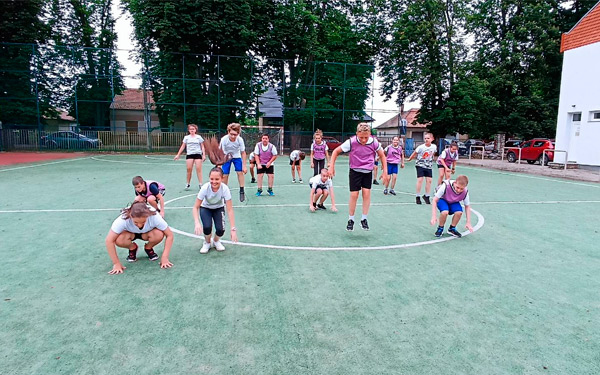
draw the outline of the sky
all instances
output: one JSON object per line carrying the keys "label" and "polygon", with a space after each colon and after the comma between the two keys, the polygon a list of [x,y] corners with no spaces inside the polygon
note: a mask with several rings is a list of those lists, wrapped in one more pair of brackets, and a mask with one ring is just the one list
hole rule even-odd
{"label": "sky", "polygon": [[[133,37],[133,26],[131,16],[127,13],[122,13],[120,0],[114,0],[112,8],[112,13],[116,20],[116,30],[118,38],[117,43],[118,50],[117,54],[119,61],[124,68],[123,75],[125,82],[126,88],[139,88],[141,83],[139,76],[141,69],[141,65],[137,63],[130,58],[130,51],[135,48]],[[397,114],[399,109],[395,102],[395,97],[386,102],[380,92],[379,87],[381,87],[381,77],[375,74],[375,96],[367,99],[365,103],[366,112],[375,119],[374,126],[381,124]],[[405,110],[419,107],[418,102],[407,102],[405,105]]]}

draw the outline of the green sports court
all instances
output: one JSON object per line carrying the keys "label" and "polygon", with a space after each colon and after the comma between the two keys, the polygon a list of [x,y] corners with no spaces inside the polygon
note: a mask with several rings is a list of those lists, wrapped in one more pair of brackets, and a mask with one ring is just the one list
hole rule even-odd
{"label": "green sports court", "polygon": [[[0,246],[2,257],[0,280],[0,374],[501,374],[600,374],[600,319],[599,184],[495,171],[458,165],[458,173],[468,175],[475,231],[460,239],[433,236],[436,227],[430,225],[431,206],[414,204],[415,171],[413,162],[400,171],[395,196],[383,196],[381,186],[374,186],[369,221],[371,231],[346,232],[348,193],[348,160],[339,157],[334,182],[337,214],[329,210],[312,213],[308,210],[310,164],[303,161],[304,184],[292,183],[287,156],[280,156],[275,163],[275,196],[254,197],[255,186],[246,175],[246,202],[239,203],[237,180],[230,178],[240,244],[225,243],[227,250],[200,255],[201,240],[193,236],[192,208],[197,190],[185,191],[185,161],[172,161],[172,156],[106,154],[0,167]],[[134,197],[131,179],[135,174],[166,184],[166,220],[176,232],[170,258],[174,268],[161,269],[142,254],[120,275],[107,275],[112,266],[103,241],[115,217]],[[205,183],[211,166],[207,161],[203,168]],[[128,251],[119,248],[118,255],[124,261]],[[464,232],[464,216],[458,228]]]}

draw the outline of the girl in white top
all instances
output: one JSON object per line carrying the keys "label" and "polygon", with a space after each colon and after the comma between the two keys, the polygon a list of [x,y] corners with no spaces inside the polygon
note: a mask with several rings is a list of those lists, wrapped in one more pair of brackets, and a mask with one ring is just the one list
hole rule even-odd
{"label": "girl in white top", "polygon": [[[235,226],[235,222],[231,192],[227,185],[223,183],[223,170],[219,167],[215,167],[210,171],[209,178],[210,182],[203,185],[199,192],[193,208],[193,216],[195,223],[194,233],[198,235],[203,233],[205,238],[200,253],[207,254],[212,246],[218,251],[225,251],[224,245],[220,242],[220,238],[224,235],[225,229],[225,215],[224,208],[226,205],[231,228],[231,240],[237,243],[237,231]],[[215,225],[215,235],[211,239],[213,221]]]}
{"label": "girl in white top", "polygon": [[195,124],[189,124],[188,129],[189,135],[184,136],[183,142],[177,154],[174,158],[174,160],[178,160],[184,149],[186,149],[186,155],[187,181],[185,189],[189,191],[193,166],[196,165],[196,173],[199,184],[200,187],[203,181],[202,174],[202,164],[206,157],[205,148],[203,144],[204,140],[200,135],[196,134],[198,130],[198,126]]}
{"label": "girl in white top", "polygon": [[154,252],[153,247],[161,242],[166,237],[165,244],[160,263],[160,268],[169,268],[173,265],[168,258],[173,242],[173,234],[168,225],[164,220],[156,211],[152,210],[143,202],[135,202],[128,208],[124,209],[119,217],[115,219],[105,240],[106,247],[113,264],[113,269],[107,273],[112,274],[118,274],[123,273],[125,268],[119,260],[116,250],[116,246],[129,249],[129,255],[126,260],[133,263],[137,260],[136,256],[138,247],[134,241],[140,239],[147,242],[144,247],[149,259],[153,261],[158,259],[158,255]]}

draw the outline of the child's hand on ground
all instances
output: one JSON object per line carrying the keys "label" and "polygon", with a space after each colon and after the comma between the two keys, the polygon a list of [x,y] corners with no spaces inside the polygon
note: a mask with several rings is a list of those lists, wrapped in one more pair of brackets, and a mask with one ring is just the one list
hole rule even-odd
{"label": "child's hand on ground", "polygon": [[237,232],[236,230],[232,230],[231,233],[231,241],[234,242],[238,242]]}
{"label": "child's hand on ground", "polygon": [[126,268],[119,263],[119,264],[114,264],[112,270],[107,273],[113,275],[115,274],[119,274],[123,273]]}
{"label": "child's hand on ground", "polygon": [[314,206],[314,205],[311,204],[309,207],[309,208],[311,212],[315,212],[316,210]]}
{"label": "child's hand on ground", "polygon": [[168,260],[168,258],[161,257],[160,264],[160,268],[162,269],[166,268],[170,268],[174,265]]}
{"label": "child's hand on ground", "polygon": [[203,233],[202,226],[200,224],[196,224],[194,229],[194,233],[197,235],[202,235]]}
{"label": "child's hand on ground", "polygon": [[332,205],[331,208],[332,213],[333,212],[337,212],[338,211],[335,205]]}
{"label": "child's hand on ground", "polygon": [[436,224],[437,219],[436,217],[432,217],[432,220],[431,218],[430,223],[432,226]]}
{"label": "child's hand on ground", "polygon": [[467,223],[466,225],[466,229],[467,229],[471,232],[475,231],[474,230],[470,223]]}

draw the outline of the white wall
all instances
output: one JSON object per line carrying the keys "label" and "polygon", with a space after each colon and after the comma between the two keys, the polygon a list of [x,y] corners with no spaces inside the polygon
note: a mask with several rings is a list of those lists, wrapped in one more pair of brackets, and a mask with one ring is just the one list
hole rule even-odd
{"label": "white wall", "polygon": [[[556,134],[556,149],[569,151],[568,160],[579,164],[600,166],[600,121],[591,119],[593,111],[600,111],[600,54],[600,41],[593,44],[565,51],[564,55]],[[581,113],[581,122],[577,124],[572,122],[574,113]],[[564,162],[564,153],[556,153],[555,161]]]}

